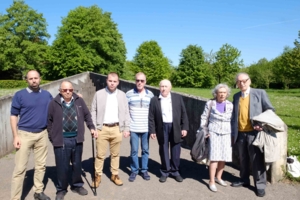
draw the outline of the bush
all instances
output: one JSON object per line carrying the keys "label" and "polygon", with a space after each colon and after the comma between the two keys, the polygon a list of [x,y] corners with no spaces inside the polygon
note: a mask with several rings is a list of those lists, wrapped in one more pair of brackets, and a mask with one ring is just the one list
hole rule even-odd
{"label": "bush", "polygon": [[[24,80],[0,80],[0,88],[10,89],[15,88],[26,88],[28,85],[26,81]],[[51,81],[46,80],[42,80],[41,83],[41,85],[47,83]]]}

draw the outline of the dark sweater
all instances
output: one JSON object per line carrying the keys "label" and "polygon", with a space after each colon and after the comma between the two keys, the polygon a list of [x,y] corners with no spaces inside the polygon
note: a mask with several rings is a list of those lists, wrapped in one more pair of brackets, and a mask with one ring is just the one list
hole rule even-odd
{"label": "dark sweater", "polygon": [[[63,111],[60,94],[58,94],[50,103],[48,109],[48,124],[47,128],[50,140],[53,145],[53,146],[58,147],[63,146],[63,123],[62,117],[63,119]],[[84,122],[86,122],[87,127],[90,129],[95,129],[95,127],[92,121],[90,112],[89,111],[84,101],[84,100],[74,93],[73,96],[74,105],[76,109],[77,119],[77,128],[78,126],[76,139],[77,143],[80,143],[84,141],[84,135],[85,131]]]}
{"label": "dark sweater", "polygon": [[37,133],[43,131],[47,126],[47,117],[48,105],[52,99],[51,94],[47,91],[40,89],[39,93],[31,91],[27,88],[16,92],[12,100],[11,113],[12,116],[20,116],[18,124],[18,129],[29,132]]}

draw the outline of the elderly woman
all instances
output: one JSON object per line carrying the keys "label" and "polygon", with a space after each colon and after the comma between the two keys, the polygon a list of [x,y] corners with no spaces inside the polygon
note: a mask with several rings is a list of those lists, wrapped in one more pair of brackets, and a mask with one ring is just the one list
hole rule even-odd
{"label": "elderly woman", "polygon": [[230,123],[233,109],[233,104],[229,101],[227,99],[230,94],[230,88],[225,84],[219,84],[213,89],[212,93],[214,98],[206,103],[206,105],[202,115],[201,116],[201,127],[209,138],[209,153],[208,157],[210,161],[209,168],[209,174],[210,178],[209,185],[209,189],[214,192],[218,192],[215,183],[216,182],[223,186],[227,186],[226,182],[222,180],[222,174],[225,166],[225,162],[232,162],[231,136],[231,127]]}

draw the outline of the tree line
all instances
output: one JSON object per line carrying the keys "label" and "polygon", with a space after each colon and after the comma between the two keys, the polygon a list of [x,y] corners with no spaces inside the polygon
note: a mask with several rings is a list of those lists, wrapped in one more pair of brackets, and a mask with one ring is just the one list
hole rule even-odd
{"label": "tree line", "polygon": [[137,49],[134,58],[126,61],[126,47],[121,34],[118,30],[117,25],[111,18],[111,13],[105,12],[96,5],[88,7],[80,6],[70,11],[67,16],[63,18],[52,45],[47,43],[50,36],[47,30],[47,23],[43,15],[27,5],[24,0],[14,0],[12,5],[6,9],[7,14],[0,14],[0,79],[21,79],[29,69],[38,69],[45,80],[54,80],[87,71],[105,74],[111,71],[119,73],[120,77],[132,81],[136,72],[143,71],[147,76],[147,84],[156,85],[164,78],[170,79],[175,87],[191,87],[208,88],[218,83],[225,82],[234,87],[234,75],[238,72],[248,72],[252,78],[253,87],[270,88],[288,88],[300,86],[299,76],[300,62],[300,43],[295,40],[295,47],[286,47],[281,55],[270,61],[264,58],[246,68],[241,58],[241,51],[227,43],[221,46],[218,51],[206,53],[201,46],[191,44],[181,51],[178,66],[173,66],[171,61],[166,57],[158,43],[153,40],[143,42]]}

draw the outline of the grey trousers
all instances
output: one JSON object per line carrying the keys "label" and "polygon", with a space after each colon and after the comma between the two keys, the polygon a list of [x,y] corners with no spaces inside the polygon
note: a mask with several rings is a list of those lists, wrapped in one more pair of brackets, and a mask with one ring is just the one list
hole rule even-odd
{"label": "grey trousers", "polygon": [[246,183],[250,183],[250,178],[249,180],[250,172],[250,163],[252,166],[252,171],[254,182],[256,189],[265,189],[267,181],[266,180],[266,169],[264,159],[264,155],[260,150],[259,148],[253,145],[252,144],[257,134],[257,131],[253,131],[251,132],[239,132],[237,144],[238,146],[240,161],[240,176],[243,182]]}

